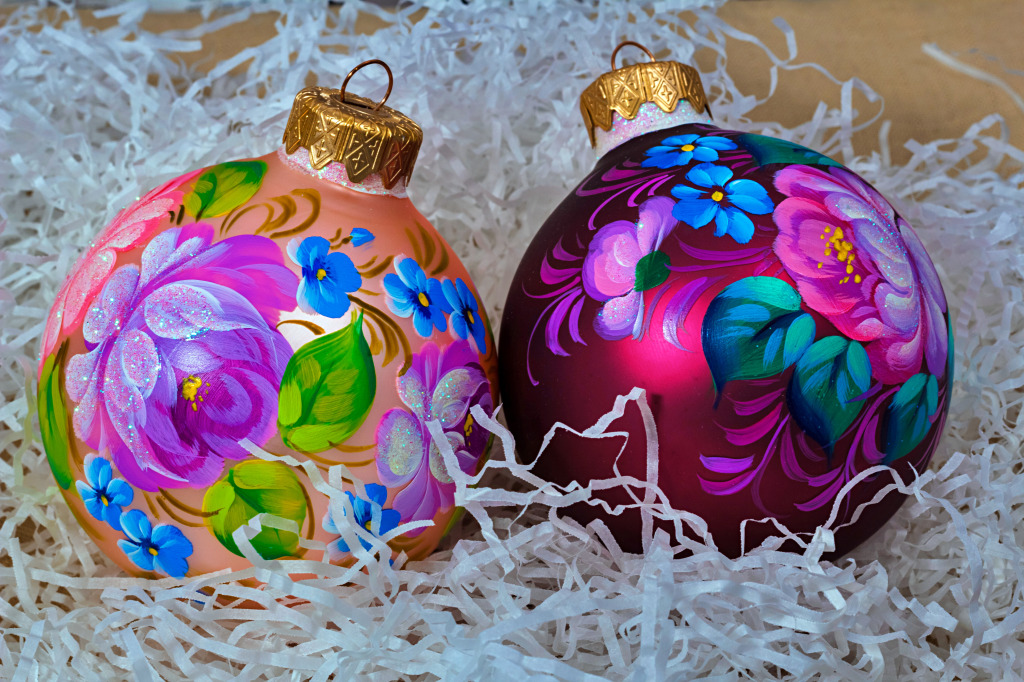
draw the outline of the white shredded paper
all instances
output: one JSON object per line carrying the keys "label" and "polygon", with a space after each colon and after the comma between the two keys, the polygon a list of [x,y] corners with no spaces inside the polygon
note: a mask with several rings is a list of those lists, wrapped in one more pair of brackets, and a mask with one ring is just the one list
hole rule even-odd
{"label": "white shredded paper", "polygon": [[[739,91],[727,71],[726,37],[760,46],[778,71],[797,66],[796,37],[783,22],[788,51],[781,56],[714,16],[714,3],[611,3],[477,0],[464,4],[435,0],[389,12],[355,1],[331,9],[309,1],[283,5],[275,37],[205,71],[184,67],[171,52],[200,50],[203,34],[235,26],[267,5],[206,14],[211,20],[195,30],[155,33],[140,28],[141,2],[104,11],[118,22],[109,30],[86,29],[64,9],[17,8],[0,33],[0,678],[7,680],[414,680],[899,679],[1022,679],[1024,671],[1024,461],[1021,456],[1024,391],[1024,251],[1015,239],[1024,232],[1024,152],[1009,145],[1004,119],[993,113],[956,139],[908,144],[913,157],[903,166],[891,165],[884,133],[877,152],[856,154],[850,137],[880,111],[876,94],[860,81],[834,81],[841,107],[820,106],[809,121],[793,128],[749,118],[759,99]],[[379,543],[352,568],[261,560],[248,542],[262,524],[289,526],[271,516],[239,530],[237,539],[255,565],[242,573],[150,581],[125,577],[80,530],[58,492],[41,448],[34,405],[38,345],[45,316],[66,271],[97,230],[142,191],[191,168],[269,152],[277,146],[294,96],[312,73],[321,84],[337,86],[354,63],[373,56],[387,61],[397,78],[390,104],[417,120],[426,133],[409,195],[463,256],[496,324],[517,260],[541,222],[594,164],[577,108],[579,92],[605,68],[611,47],[628,37],[686,62],[700,47],[715,51],[715,67],[703,74],[718,124],[784,137],[834,155],[877,186],[918,229],[943,278],[954,318],[957,380],[944,440],[926,474],[890,486],[911,496],[889,525],[836,564],[818,560],[831,546],[831,531],[820,529],[801,554],[778,552],[773,541],[731,561],[700,542],[648,536],[645,556],[622,554],[600,524],[587,529],[557,517],[557,509],[591,493],[554,489],[515,461],[513,440],[499,423],[477,409],[475,419],[497,435],[490,464],[472,480],[452,468],[466,516],[436,553],[423,562],[379,561]],[[703,531],[700,518],[663,509],[661,493],[636,480],[635,498],[642,509]],[[585,436],[615,430],[615,414],[645,407],[643,392],[634,390]],[[388,22],[371,36],[352,34],[360,11]],[[383,87],[368,69],[349,86],[370,97]],[[338,469],[317,486],[342,504]],[[285,569],[297,567],[318,577],[293,583]],[[854,93],[872,103],[867,112],[853,110]],[[696,10],[685,23],[676,13],[683,5]],[[265,588],[242,587],[241,578],[256,578]]]}

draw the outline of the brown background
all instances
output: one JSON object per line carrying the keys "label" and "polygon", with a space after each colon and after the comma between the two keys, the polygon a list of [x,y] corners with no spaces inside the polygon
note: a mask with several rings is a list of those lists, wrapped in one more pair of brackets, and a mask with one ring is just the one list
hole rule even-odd
{"label": "brown background", "polygon": [[[924,53],[922,44],[931,43],[965,63],[1000,79],[1020,97],[1024,95],[1024,0],[737,0],[724,5],[718,14],[736,28],[759,38],[779,56],[786,56],[785,37],[771,22],[781,16],[796,32],[799,62],[818,62],[840,80],[858,77],[885,98],[884,119],[891,120],[890,140],[893,164],[905,163],[911,155],[903,146],[910,138],[920,142],[959,137],[974,123],[995,112],[1007,121],[1011,142],[1024,149],[1024,111],[1004,89],[957,72]],[[811,68],[781,73],[778,90],[772,100],[751,113],[756,121],[777,121],[789,127],[810,119],[820,99],[835,107],[839,102],[839,88]],[[203,53],[183,53],[182,61],[206,68],[272,36],[277,12],[256,14],[245,23],[205,36]],[[727,43],[730,73],[742,91],[764,98],[768,93],[770,62],[758,48],[733,39]],[[202,21],[198,12],[148,14],[142,26],[155,31],[193,27]],[[879,121],[854,137],[858,155],[878,150]],[[864,121],[875,113],[879,106],[855,92],[854,103]],[[83,9],[83,22],[101,28],[113,24],[115,19],[99,19]],[[373,31],[380,21],[366,16],[355,26],[358,31]],[[712,65],[713,54],[697,53],[697,67]],[[0,21],[10,9],[0,8]]]}

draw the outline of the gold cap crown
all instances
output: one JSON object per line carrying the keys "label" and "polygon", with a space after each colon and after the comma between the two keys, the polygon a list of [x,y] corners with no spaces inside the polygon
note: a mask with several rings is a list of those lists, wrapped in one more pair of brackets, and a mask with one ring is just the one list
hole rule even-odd
{"label": "gold cap crown", "polygon": [[[580,100],[580,108],[592,145],[596,147],[595,126],[610,131],[613,121],[613,112],[626,119],[633,119],[644,102],[652,102],[667,113],[674,111],[680,99],[686,99],[695,111],[711,113],[698,72],[693,67],[674,61],[657,61],[652,53],[645,47],[633,41],[623,41],[613,51],[611,59],[612,71],[600,76],[583,91]],[[620,68],[615,68],[615,58],[620,49],[627,45],[638,47],[650,57],[650,62],[634,64]]]}
{"label": "gold cap crown", "polygon": [[[363,62],[350,71],[339,90],[321,87],[305,88],[296,95],[283,138],[286,152],[291,155],[301,146],[308,151],[311,165],[318,171],[332,161],[343,164],[350,181],[358,183],[373,174],[379,174],[384,187],[390,189],[402,178],[408,183],[422,142],[422,131],[416,123],[399,111],[384,106],[393,85],[392,73],[384,62],[375,59]],[[356,71],[370,64],[379,64],[387,70],[389,81],[387,92],[379,103],[345,92],[348,81]]]}

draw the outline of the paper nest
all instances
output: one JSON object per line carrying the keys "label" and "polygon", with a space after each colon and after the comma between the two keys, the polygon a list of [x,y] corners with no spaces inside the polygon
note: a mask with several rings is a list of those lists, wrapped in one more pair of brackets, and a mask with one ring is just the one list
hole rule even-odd
{"label": "paper nest", "polygon": [[[252,10],[236,10],[190,32],[154,34],[139,29],[140,5],[118,8],[119,25],[97,34],[70,18],[55,29],[38,8],[20,8],[0,31],[0,356],[0,679],[486,680],[567,679],[1001,679],[1024,674],[1024,486],[1020,426],[1024,370],[1020,232],[1024,229],[1023,152],[1007,145],[999,116],[988,117],[958,139],[913,146],[910,163],[895,168],[881,155],[854,157],[850,134],[864,121],[847,104],[794,128],[745,120],[756,99],[739,93],[726,73],[725,24],[709,9],[698,10],[692,26],[672,17],[678,7],[494,1],[438,6],[414,23],[408,6],[395,15],[352,1],[332,10],[299,2],[283,7],[277,37],[203,73],[182,68],[167,52],[198,49],[202,34],[244,20]],[[37,353],[44,318],[65,273],[94,233],[140,192],[188,169],[271,151],[278,143],[292,98],[312,71],[322,83],[339,81],[363,54],[387,60],[399,83],[390,102],[427,130],[410,196],[463,256],[496,322],[518,259],[545,216],[594,163],[577,111],[578,94],[606,65],[608,52],[619,37],[632,37],[686,62],[695,47],[708,46],[718,54],[715,71],[703,73],[718,124],[785,137],[837,156],[878,187],[916,227],[943,275],[955,325],[957,378],[946,435],[928,473],[892,484],[912,496],[891,523],[849,557],[835,564],[817,561],[831,537],[819,531],[802,554],[780,553],[765,545],[732,562],[699,543],[674,549],[666,536],[651,537],[645,558],[605,549],[608,532],[557,519],[556,508],[587,494],[556,492],[515,462],[509,434],[481,413],[477,420],[499,436],[492,459],[474,489],[461,480],[457,499],[469,513],[437,553],[422,563],[389,565],[364,552],[354,570],[309,563],[322,578],[293,585],[278,562],[261,561],[244,574],[151,582],[126,577],[97,550],[72,517],[55,486],[39,442],[34,406]],[[260,602],[266,609],[223,609],[196,591],[202,587]],[[342,33],[362,11],[391,22],[371,36]],[[269,585],[263,592],[238,586],[238,577],[255,577]],[[274,600],[290,593],[309,602],[297,608]],[[607,409],[638,409],[642,394]],[[792,55],[772,58],[779,69],[796,63]],[[836,82],[836,88],[868,90],[858,82]],[[680,523],[702,523],[680,513]]]}

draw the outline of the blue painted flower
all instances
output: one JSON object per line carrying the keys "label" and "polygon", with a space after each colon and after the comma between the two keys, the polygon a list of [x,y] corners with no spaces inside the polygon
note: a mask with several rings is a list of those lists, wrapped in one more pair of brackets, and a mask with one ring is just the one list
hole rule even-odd
{"label": "blue painted flower", "polygon": [[737,149],[737,145],[730,139],[717,136],[709,136],[703,137],[696,134],[687,134],[668,137],[661,144],[646,151],[648,157],[641,165],[645,167],[655,167],[665,169],[677,166],[683,166],[694,160],[701,162],[718,161],[720,151]]}
{"label": "blue painted flower", "polygon": [[357,247],[370,242],[375,239],[375,235],[367,229],[361,228],[353,228],[350,235],[351,244]]}
{"label": "blue painted flower", "polygon": [[696,229],[704,226],[714,220],[716,238],[729,234],[737,243],[748,243],[754,234],[754,226],[747,214],[762,215],[770,213],[773,209],[773,204],[765,188],[753,180],[745,179],[732,180],[733,174],[729,168],[708,163],[703,163],[694,167],[686,175],[686,179],[696,187],[679,184],[671,189],[671,194],[679,200],[672,212],[674,217]]}
{"label": "blue painted flower", "polygon": [[[396,510],[383,508],[387,495],[387,488],[378,484],[369,484],[365,486],[368,499],[364,500],[346,491],[354,514],[353,522],[367,530],[375,537],[381,537],[397,527],[401,519],[401,514]],[[328,544],[328,556],[333,560],[351,551],[344,539],[340,537]],[[322,528],[330,534],[341,535],[332,517],[331,506],[329,504],[327,513],[322,522]],[[360,536],[360,543],[364,549],[370,549],[371,543]]]}
{"label": "blue painted flower", "polygon": [[187,558],[193,553],[193,545],[177,527],[161,524],[154,529],[150,521],[142,511],[134,509],[122,515],[121,520],[122,530],[128,538],[117,541],[119,546],[139,568],[149,571],[155,570],[177,578],[183,577],[188,570]]}
{"label": "blue painted flower", "polygon": [[446,313],[451,313],[452,309],[444,294],[441,282],[433,278],[427,278],[420,265],[410,258],[403,258],[397,262],[396,268],[398,274],[390,273],[384,277],[383,283],[389,297],[387,302],[391,310],[401,317],[413,316],[414,326],[419,336],[430,337],[434,327],[443,332],[447,330]]}
{"label": "blue painted flower", "polygon": [[478,351],[483,354],[486,350],[486,326],[483,318],[479,312],[479,305],[476,298],[462,279],[458,277],[454,285],[450,279],[442,282],[443,291],[447,301],[453,309],[451,316],[452,328],[459,338],[466,339],[472,334]]}
{"label": "blue painted flower", "polygon": [[90,514],[96,519],[104,521],[117,531],[121,531],[121,522],[122,508],[132,503],[134,496],[134,491],[130,485],[120,478],[112,478],[112,467],[107,459],[91,454],[85,461],[85,471],[87,482],[76,481],[76,486]]}
{"label": "blue painted flower", "polygon": [[331,318],[340,318],[348,311],[350,304],[347,294],[358,290],[362,283],[362,279],[348,255],[338,252],[330,252],[330,241],[317,235],[303,239],[301,243],[294,239],[288,245],[287,249],[291,260],[301,267],[302,273],[296,297],[300,310],[310,314],[316,313]]}

